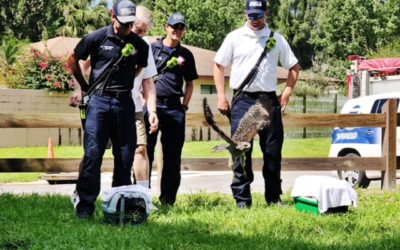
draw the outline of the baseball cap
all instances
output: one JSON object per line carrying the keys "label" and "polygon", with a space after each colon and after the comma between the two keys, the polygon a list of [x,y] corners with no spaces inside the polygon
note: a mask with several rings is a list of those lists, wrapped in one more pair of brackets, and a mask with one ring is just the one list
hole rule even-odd
{"label": "baseball cap", "polygon": [[113,7],[113,11],[116,17],[120,23],[127,23],[136,21],[136,6],[131,1],[127,0],[122,0],[117,2],[116,2]]}
{"label": "baseball cap", "polygon": [[173,26],[177,24],[183,24],[185,27],[186,25],[184,16],[180,13],[174,13],[170,15],[168,19],[167,24]]}
{"label": "baseball cap", "polygon": [[264,0],[247,0],[246,3],[246,13],[247,15],[252,14],[264,15],[266,10],[267,10],[266,3],[266,1]]}

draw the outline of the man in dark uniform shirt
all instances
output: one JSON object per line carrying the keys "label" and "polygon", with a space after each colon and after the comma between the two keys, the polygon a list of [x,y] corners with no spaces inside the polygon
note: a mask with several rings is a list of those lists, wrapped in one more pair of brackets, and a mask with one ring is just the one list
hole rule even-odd
{"label": "man in dark uniform shirt", "polygon": [[[84,134],[84,154],[83,161],[76,187],[78,198],[76,209],[78,218],[91,218],[95,209],[95,202],[100,191],[100,169],[107,142],[110,137],[113,145],[114,169],[112,187],[132,184],[131,178],[131,170],[136,144],[135,109],[131,96],[131,92],[135,76],[142,68],[147,66],[148,46],[139,36],[130,31],[135,20],[136,7],[131,1],[122,0],[114,4],[112,11],[112,24],[97,30],[83,37],[76,47],[73,54],[69,58],[69,65],[74,76],[80,85],[83,92],[89,92],[90,100],[88,106]],[[85,60],[90,56],[91,62],[91,70],[89,84],[85,80],[79,66],[79,60]],[[123,48],[129,47],[131,44],[134,48],[132,53],[122,53]]]}
{"label": "man in dark uniform shirt", "polygon": [[[160,200],[162,204],[174,205],[181,178],[180,172],[181,160],[181,154],[185,138],[185,121],[186,113],[193,91],[193,80],[198,78],[193,55],[190,51],[181,45],[180,42],[183,37],[186,28],[185,19],[180,13],[174,13],[169,18],[165,28],[167,35],[164,39],[160,39],[153,43],[152,47],[154,58],[157,68],[158,74],[155,78],[157,99],[157,113],[159,120],[159,126],[161,133],[161,140],[163,155],[163,164],[161,180],[161,189]],[[147,149],[151,166],[154,159],[154,149],[157,141],[158,131],[149,135]],[[150,127],[149,123],[146,127]],[[185,86],[183,91],[184,81]],[[181,103],[181,96],[183,99]]]}

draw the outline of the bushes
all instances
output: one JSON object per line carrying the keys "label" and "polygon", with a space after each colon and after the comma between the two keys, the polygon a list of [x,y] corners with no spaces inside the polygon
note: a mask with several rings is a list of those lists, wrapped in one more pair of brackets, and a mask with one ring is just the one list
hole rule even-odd
{"label": "bushes", "polygon": [[0,86],[6,86],[7,80],[11,80],[16,78],[16,63],[24,45],[27,44],[27,41],[21,40],[16,39],[13,35],[8,34],[1,38],[0,45]]}
{"label": "bushes", "polygon": [[73,90],[75,82],[72,75],[69,70],[65,58],[56,57],[50,54],[50,52],[44,53],[32,48],[27,54],[28,54],[25,58],[21,59],[18,69],[20,77],[19,78],[19,83],[14,83],[15,87],[19,88],[42,89],[53,92],[67,93]]}
{"label": "bushes", "polygon": [[6,86],[10,88],[18,88],[41,89],[47,90],[51,92],[57,92],[66,93],[74,89],[74,82],[73,77],[66,64],[66,58],[58,57],[52,55],[48,49],[44,53],[34,49],[29,49],[27,45],[27,41],[17,39],[11,35],[1,38],[0,49],[0,86]]}

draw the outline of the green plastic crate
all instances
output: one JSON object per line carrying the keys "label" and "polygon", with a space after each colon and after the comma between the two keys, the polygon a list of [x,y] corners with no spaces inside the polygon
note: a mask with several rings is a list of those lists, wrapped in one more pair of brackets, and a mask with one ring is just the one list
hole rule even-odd
{"label": "green plastic crate", "polygon": [[318,202],[315,198],[309,197],[294,197],[295,205],[296,210],[303,212],[314,214],[320,214],[318,207]]}
{"label": "green plastic crate", "polygon": [[[318,208],[318,200],[312,197],[306,197],[300,196],[302,197],[294,197],[295,205],[296,210],[303,212],[314,214],[321,214]],[[348,212],[348,206],[341,206],[337,207],[330,208],[324,213],[329,214],[340,213],[344,213]]]}

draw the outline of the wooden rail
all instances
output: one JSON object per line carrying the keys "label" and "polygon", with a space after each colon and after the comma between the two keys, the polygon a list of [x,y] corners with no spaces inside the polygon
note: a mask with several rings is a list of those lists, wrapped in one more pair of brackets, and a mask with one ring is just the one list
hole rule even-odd
{"label": "wooden rail", "polygon": [[[283,118],[284,126],[287,127],[386,127],[386,114],[323,114],[315,113],[311,114],[289,113],[284,113]],[[0,113],[0,128],[81,128],[81,122],[78,114],[70,113],[44,113],[40,114],[24,113],[8,114],[10,113]],[[204,115],[199,113],[187,113],[186,126],[189,127],[197,127],[201,124],[207,126],[204,119]],[[215,117],[216,122],[222,127],[228,127],[230,126],[227,118],[220,114],[216,114]]]}
{"label": "wooden rail", "polygon": [[[382,187],[386,189],[394,189],[396,185],[396,171],[397,167],[396,144],[396,129],[400,121],[400,117],[397,116],[397,101],[393,99],[388,101],[383,114],[319,114],[315,113],[311,114],[284,114],[283,119],[284,127],[383,127],[383,138],[382,157],[366,158],[345,158],[341,157],[337,158],[287,158],[282,161],[282,170],[308,171],[323,170],[377,170],[382,171],[383,181]],[[0,128],[79,128],[81,125],[78,114],[12,114],[0,113]],[[0,172],[77,172],[80,159],[0,159]],[[228,170],[227,163],[227,159],[183,159],[182,166],[182,170]],[[203,115],[199,113],[187,113],[187,127],[196,127],[202,123],[206,126]],[[224,116],[216,113],[215,120],[222,126],[229,126],[228,121]],[[106,159],[103,162],[103,171],[112,171],[112,160]],[[259,170],[262,165],[262,159],[254,159],[255,170]]]}
{"label": "wooden rail", "polygon": [[[303,170],[307,171],[332,170],[385,170],[385,158],[380,157],[362,158],[350,158],[338,157],[336,158],[329,158],[328,162],[326,158],[287,158],[282,160],[282,170],[289,171],[296,171]],[[0,159],[0,172],[47,172],[51,173],[64,172],[77,172],[80,160],[81,159],[70,159],[62,158],[54,159],[40,158],[36,159]],[[182,160],[182,170],[201,171],[226,171],[230,170],[228,166],[228,159],[222,158],[186,158]],[[113,159],[108,158],[103,160],[102,169],[103,172],[113,172]],[[253,161],[255,171],[261,170],[263,163],[262,159],[256,157]]]}

